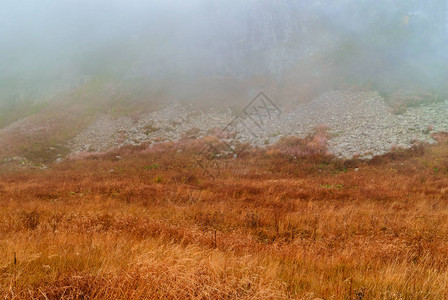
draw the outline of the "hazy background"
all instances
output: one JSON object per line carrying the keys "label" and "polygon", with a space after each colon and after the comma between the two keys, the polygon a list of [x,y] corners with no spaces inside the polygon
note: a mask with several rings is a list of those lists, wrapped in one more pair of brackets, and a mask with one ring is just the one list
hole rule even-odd
{"label": "hazy background", "polygon": [[49,103],[62,100],[66,104],[83,100],[90,103],[121,103],[117,110],[131,102],[160,102],[173,100],[222,106],[249,100],[256,91],[264,89],[277,101],[291,104],[308,101],[320,93],[335,88],[375,89],[388,99],[403,90],[412,93],[429,95],[428,99],[447,97],[448,77],[448,0],[369,0],[275,0],[220,1],[212,0],[106,0],[2,0],[0,13],[0,127],[26,115],[33,114]]}

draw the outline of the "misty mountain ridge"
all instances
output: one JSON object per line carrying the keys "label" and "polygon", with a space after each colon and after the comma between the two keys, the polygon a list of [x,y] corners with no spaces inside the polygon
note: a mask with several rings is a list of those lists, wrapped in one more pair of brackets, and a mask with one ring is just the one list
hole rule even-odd
{"label": "misty mountain ridge", "polygon": [[[378,91],[393,111],[404,112],[407,106],[444,101],[447,97],[448,36],[447,1],[394,1],[384,0],[375,2],[346,0],[340,3],[328,1],[212,1],[199,0],[186,3],[178,1],[142,3],[138,1],[123,5],[120,1],[59,3],[50,7],[29,1],[28,6],[10,3],[1,15],[2,24],[0,56],[4,72],[0,75],[0,127],[5,127],[16,121],[2,132],[9,140],[12,128],[29,128],[39,124],[56,129],[26,139],[32,146],[17,150],[10,142],[8,153],[30,152],[37,153],[48,146],[65,148],[67,143],[104,114],[113,118],[130,117],[161,109],[174,102],[193,104],[198,110],[213,107],[222,112],[229,108],[238,113],[261,89],[289,112],[331,90]],[[22,129],[17,137],[30,136],[35,131]]]}
{"label": "misty mountain ridge", "polygon": [[[101,6],[101,11],[95,10],[103,2],[60,4],[49,7],[32,3],[27,7],[11,4],[7,15],[3,16],[2,44],[4,48],[0,55],[4,64],[0,89],[3,101],[20,101],[44,97],[57,91],[72,88],[89,79],[124,81],[133,78],[145,78],[150,85],[153,78],[164,79],[167,90],[176,89],[186,78],[225,77],[247,80],[253,77],[267,77],[275,88],[282,88],[282,79],[295,70],[306,77],[325,77],[327,88],[342,81],[360,84],[374,84],[386,91],[409,84],[420,84],[424,88],[434,89],[440,86],[442,63],[446,63],[447,32],[446,1],[432,1],[423,5],[417,1],[377,1],[374,5],[368,1],[346,1],[339,3],[328,1],[294,1],[290,0],[272,1],[197,1],[186,4],[173,0],[164,5],[161,1],[123,5],[118,1]],[[426,75],[408,75],[412,71]],[[21,35],[12,35],[13,30],[18,30]],[[383,83],[384,77],[393,83]],[[158,81],[153,88],[161,88]]]}

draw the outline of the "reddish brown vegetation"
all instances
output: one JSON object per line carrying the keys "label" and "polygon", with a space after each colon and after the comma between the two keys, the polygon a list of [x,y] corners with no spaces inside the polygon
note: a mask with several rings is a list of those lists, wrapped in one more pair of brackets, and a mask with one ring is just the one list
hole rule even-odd
{"label": "reddish brown vegetation", "polygon": [[397,90],[388,97],[388,102],[394,114],[401,114],[405,113],[408,107],[413,107],[425,104],[437,102],[444,99],[437,94],[432,92],[424,91],[413,91]]}
{"label": "reddish brown vegetation", "polygon": [[248,150],[235,159],[220,159],[219,169],[215,163],[206,172],[192,162],[198,144],[179,152],[179,144],[165,144],[150,152],[141,148],[130,148],[55,165],[49,170],[4,171],[0,177],[0,293],[7,298],[23,299],[96,298],[122,299],[169,298],[239,298],[358,299],[440,299],[448,297],[448,177],[447,136],[439,135],[440,145],[398,151],[368,162],[340,161],[326,155],[313,152],[313,159],[295,158],[279,150],[302,145],[303,141],[269,150]]}
{"label": "reddish brown vegetation", "polygon": [[320,160],[324,157],[329,155],[327,149],[328,135],[328,131],[326,126],[323,125],[316,128],[314,134],[311,134],[306,137],[302,139],[293,136],[281,138],[271,149],[280,153],[289,155],[296,158],[301,158],[309,160]]}

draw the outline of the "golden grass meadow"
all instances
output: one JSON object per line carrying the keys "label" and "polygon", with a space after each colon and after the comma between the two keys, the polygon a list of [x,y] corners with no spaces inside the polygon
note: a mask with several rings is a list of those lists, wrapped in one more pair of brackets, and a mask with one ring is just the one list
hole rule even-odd
{"label": "golden grass meadow", "polygon": [[144,147],[129,147],[102,154],[87,155],[54,165],[48,170],[2,166],[0,178],[0,293],[4,299],[345,299],[447,299],[448,292],[448,136],[439,133],[437,145],[417,145],[409,150],[397,150],[369,161],[352,160],[343,161],[316,151],[295,158],[281,150],[288,142],[266,149],[247,148],[236,158],[220,158],[203,169],[191,161],[202,141],[184,142],[186,146],[179,152],[179,143],[166,143],[149,150]]}

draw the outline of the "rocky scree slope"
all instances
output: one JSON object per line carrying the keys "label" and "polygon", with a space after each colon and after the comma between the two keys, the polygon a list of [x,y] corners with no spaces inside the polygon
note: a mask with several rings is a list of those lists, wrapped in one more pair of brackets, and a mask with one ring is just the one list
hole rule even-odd
{"label": "rocky scree slope", "polygon": [[[294,110],[264,119],[264,123],[259,126],[246,117],[244,123],[234,122],[228,129],[237,134],[226,142],[230,144],[247,143],[262,147],[276,143],[281,137],[292,136],[303,137],[313,132],[316,127],[324,125],[328,128],[330,137],[328,143],[329,151],[342,159],[356,156],[367,159],[386,153],[394,147],[408,148],[418,141],[422,142],[435,143],[430,134],[441,131],[448,131],[448,101],[411,108],[401,115],[394,115],[377,92],[330,91],[306,104],[298,105]],[[142,114],[137,121],[127,117],[113,119],[107,116],[103,116],[76,137],[69,143],[73,153],[103,151],[127,145],[138,145],[147,142],[151,145],[167,141],[175,141],[185,137],[194,138],[201,138],[223,129],[236,118],[230,111],[223,113],[212,110],[205,112],[198,112],[185,105],[174,104],[159,111]]]}

